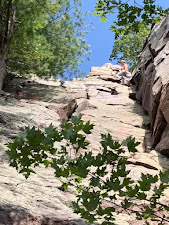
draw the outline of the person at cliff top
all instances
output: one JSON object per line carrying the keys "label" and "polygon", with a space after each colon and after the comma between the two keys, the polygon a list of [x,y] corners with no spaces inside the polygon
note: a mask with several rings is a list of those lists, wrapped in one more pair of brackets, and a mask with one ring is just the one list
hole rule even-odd
{"label": "person at cliff top", "polygon": [[122,79],[125,75],[126,78],[131,78],[131,72],[130,74],[129,69],[125,61],[123,59],[121,62],[121,67],[122,65],[121,69],[122,70],[115,75],[118,77],[122,77]]}

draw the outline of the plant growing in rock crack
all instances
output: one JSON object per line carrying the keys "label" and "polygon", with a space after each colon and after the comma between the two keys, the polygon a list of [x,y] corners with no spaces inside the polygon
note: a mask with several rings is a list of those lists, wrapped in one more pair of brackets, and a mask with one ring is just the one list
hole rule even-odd
{"label": "plant growing in rock crack", "polygon": [[[160,200],[163,195],[165,189],[169,187],[169,171],[161,172],[155,176],[148,174],[142,174],[139,180],[133,180],[130,176],[131,171],[127,169],[128,160],[124,155],[125,151],[129,151],[132,155],[137,151],[136,148],[139,144],[134,138],[130,137],[121,143],[112,139],[111,134],[102,134],[100,143],[102,147],[102,151],[97,155],[93,156],[91,151],[84,151],[79,155],[76,154],[79,149],[86,149],[89,143],[86,140],[86,135],[91,133],[94,125],[89,122],[85,123],[80,117],[72,117],[70,122],[63,121],[59,129],[57,129],[51,125],[43,132],[35,127],[26,127],[24,132],[20,133],[18,137],[12,142],[7,144],[8,148],[7,152],[10,161],[10,165],[16,168],[18,172],[23,174],[27,179],[31,173],[35,173],[34,168],[41,164],[47,167],[53,168],[56,177],[61,178],[62,188],[68,188],[68,186],[72,186],[76,188],[77,201],[73,203],[74,211],[90,223],[100,220],[102,225],[106,225],[115,224],[115,218],[118,213],[135,213],[136,219],[145,221],[145,224],[150,224],[150,221],[155,221],[159,224],[165,224],[169,222],[168,212],[169,206],[163,204]],[[55,147],[56,143],[60,143],[59,147]]]}

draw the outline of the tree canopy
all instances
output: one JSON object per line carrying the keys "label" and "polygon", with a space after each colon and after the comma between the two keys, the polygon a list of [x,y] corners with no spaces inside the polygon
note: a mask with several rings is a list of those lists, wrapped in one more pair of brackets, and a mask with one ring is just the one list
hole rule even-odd
{"label": "tree canopy", "polygon": [[[78,66],[82,62],[84,57],[88,57],[90,52],[89,49],[90,46],[86,44],[84,37],[87,32],[84,25],[85,15],[80,8],[81,4],[81,0],[60,0],[56,1],[44,0],[10,0],[6,1],[2,0],[0,4],[1,15],[0,20],[0,53],[7,56],[4,60],[5,65],[7,62],[7,69],[10,71],[20,75],[33,74],[40,76],[69,76],[71,73],[75,75],[80,73]],[[11,18],[13,18],[13,26],[12,28],[8,25],[11,24]],[[4,46],[5,40],[7,40],[8,49]]]}
{"label": "tree canopy", "polygon": [[[106,22],[106,18],[108,14],[109,15],[116,13],[117,15],[117,20],[113,22],[113,23],[110,29],[112,29],[115,33],[117,37],[120,34],[126,34],[134,32],[138,32],[140,29],[140,23],[144,23],[146,25],[150,25],[160,21],[161,18],[166,15],[169,10],[169,8],[164,10],[161,5],[157,5],[155,0],[143,0],[141,4],[138,0],[129,1],[123,0],[98,0],[96,6],[95,10],[94,15],[99,16],[101,16],[101,20]],[[127,28],[126,30],[126,26],[127,24]]]}
{"label": "tree canopy", "polygon": [[[48,1],[44,2],[40,0],[38,1],[22,1],[20,6],[20,10],[18,14],[18,19],[20,22],[17,26],[14,38],[13,37],[9,58],[9,70],[16,71],[21,74],[32,73],[42,76],[42,75],[49,76],[55,76],[59,75],[64,76],[65,74],[78,72],[77,67],[82,60],[82,57],[87,55],[89,52],[89,47],[83,37],[86,33],[84,30],[84,14],[78,7],[82,4],[78,0],[72,1],[67,0],[53,1],[54,2]],[[21,9],[25,8],[25,10]]]}
{"label": "tree canopy", "polygon": [[46,1],[46,3],[40,0],[36,1],[21,1],[18,12],[18,19],[20,23],[17,26],[14,37],[12,41],[9,59],[9,70],[16,71],[21,74],[32,73],[42,76],[42,75],[49,76],[55,76],[59,75],[63,76],[67,73],[77,73],[77,67],[82,60],[82,56],[89,54],[89,47],[83,37],[86,33],[83,29],[85,16],[83,12],[78,8],[80,5],[80,1],[75,0],[75,1],[64,0],[56,1]]}
{"label": "tree canopy", "polygon": [[106,21],[108,16],[113,14],[117,15],[117,19],[115,20],[110,28],[115,34],[115,40],[110,58],[111,59],[113,58],[118,60],[125,59],[129,64],[132,70],[133,70],[139,54],[141,52],[143,44],[150,30],[150,28],[153,24],[157,23],[166,15],[169,10],[169,8],[163,10],[162,6],[156,4],[156,0],[141,0],[143,1],[135,0],[131,1],[119,0],[98,0],[95,8],[94,15],[99,16],[101,21]]}
{"label": "tree canopy", "polygon": [[125,35],[119,35],[115,40],[110,58],[110,60],[113,59],[117,59],[119,63],[122,59],[124,60],[130,65],[130,69],[131,71],[134,69],[138,59],[140,53],[143,47],[143,45],[150,31],[150,28],[147,26],[143,26],[140,30],[139,32],[135,32],[129,33]]}

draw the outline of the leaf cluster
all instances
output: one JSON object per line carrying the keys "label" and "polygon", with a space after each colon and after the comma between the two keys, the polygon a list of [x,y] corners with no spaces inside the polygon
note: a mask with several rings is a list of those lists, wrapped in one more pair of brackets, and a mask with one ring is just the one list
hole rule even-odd
{"label": "leaf cluster", "polygon": [[[101,147],[100,153],[94,156],[91,151],[84,151],[78,155],[76,154],[79,149],[86,149],[89,143],[86,140],[86,135],[90,134],[93,126],[89,121],[85,124],[80,117],[72,117],[70,122],[63,121],[59,129],[54,128],[51,124],[44,132],[34,127],[32,128],[27,127],[13,142],[9,143],[7,152],[10,161],[10,165],[14,167],[27,178],[31,173],[35,172],[35,168],[41,164],[47,167],[53,167],[55,176],[61,178],[62,184],[62,190],[66,189],[71,185],[77,189],[77,201],[73,203],[74,211],[90,223],[97,221],[102,221],[101,225],[106,225],[115,224],[115,218],[117,213],[135,213],[137,220],[143,220],[147,225],[151,221],[156,221],[160,224],[165,224],[169,219],[165,214],[169,209],[167,205],[162,204],[161,199],[165,190],[169,187],[169,171],[161,172],[155,175],[147,174],[142,174],[139,180],[132,179],[130,175],[131,171],[127,167],[127,158],[125,152],[128,151],[131,155],[136,153],[138,144],[133,137],[129,137],[121,143],[112,139],[111,134],[102,134],[100,143]],[[132,206],[137,206],[138,210],[134,210]],[[158,212],[165,215],[161,217]]]}
{"label": "leaf cluster", "polygon": [[[135,2],[130,3],[129,1],[121,0],[98,0],[95,10],[94,15],[99,16],[100,16],[102,21],[106,21],[106,19],[107,15],[108,15],[116,13],[117,15],[117,21],[114,21],[114,22],[111,28],[115,33],[117,37],[120,33],[122,35],[134,32],[138,32],[140,29],[140,24],[143,23],[148,26],[154,23],[159,22],[162,17],[166,15],[169,9],[164,10],[162,7],[156,4],[155,0],[145,0],[141,3],[136,0],[133,1]],[[127,24],[127,28],[126,30],[126,26]]]}
{"label": "leaf cluster", "polygon": [[[47,168],[50,165],[56,169],[58,169],[55,174],[57,177],[61,176],[61,170],[65,171],[62,164],[67,161],[71,161],[72,154],[71,149],[76,152],[81,148],[85,150],[89,143],[85,140],[86,138],[85,134],[90,134],[91,130],[94,126],[89,122],[85,123],[81,120],[81,116],[77,117],[72,117],[71,122],[67,122],[63,120],[59,130],[53,127],[52,124],[48,127],[43,132],[39,129],[35,127],[30,128],[29,126],[25,128],[24,132],[21,132],[15,140],[7,145],[9,149],[7,153],[10,158],[10,165],[14,167],[21,173],[23,173],[27,179],[31,173],[35,173],[34,168],[43,163]],[[56,143],[60,143],[60,147],[58,148],[55,147]],[[62,168],[59,168],[57,164],[62,165]],[[65,139],[66,145],[64,142]]]}
{"label": "leaf cluster", "polygon": [[161,6],[157,4],[155,0],[144,0],[140,2],[136,0],[132,1],[118,0],[98,0],[95,8],[94,15],[99,16],[101,21],[107,21],[107,17],[110,15],[115,14],[116,18],[110,28],[115,34],[115,40],[110,58],[110,60],[115,59],[119,62],[123,59],[130,65],[131,72],[135,67],[140,52],[141,52],[143,45],[150,30],[150,27],[156,23],[159,23],[164,16],[169,12],[169,8],[165,9]]}
{"label": "leaf cluster", "polygon": [[139,32],[133,32],[129,33],[126,35],[119,35],[115,40],[110,58],[110,60],[115,59],[119,62],[122,60],[125,60],[130,66],[130,70],[133,71],[137,62],[139,55],[141,52],[143,48],[143,45],[150,31],[150,29],[149,27],[142,24],[142,26],[140,26],[140,28]]}

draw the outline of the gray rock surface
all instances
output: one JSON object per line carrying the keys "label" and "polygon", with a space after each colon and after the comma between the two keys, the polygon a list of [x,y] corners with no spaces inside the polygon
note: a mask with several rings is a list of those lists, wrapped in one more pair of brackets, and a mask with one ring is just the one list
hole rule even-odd
{"label": "gray rock surface", "polygon": [[[163,19],[162,23],[154,26],[144,46],[145,46],[140,56],[135,69],[133,73],[133,77],[132,81],[134,93],[136,93],[136,97],[141,103],[143,108],[149,113],[151,122],[151,139],[152,147],[163,154],[169,156],[169,141],[168,143],[169,135],[169,131],[168,127],[169,123],[169,13],[166,18]],[[133,96],[135,94],[130,94]]]}
{"label": "gray rock surface", "polygon": [[[1,150],[0,155],[0,189],[1,193],[0,200],[0,224],[7,225],[82,225],[86,224],[78,215],[74,214],[70,203],[75,199],[75,192],[71,189],[65,192],[61,191],[59,188],[61,184],[59,180],[55,178],[52,169],[46,169],[42,167],[37,169],[37,173],[33,175],[27,180],[20,174],[10,167],[5,152],[6,147],[4,144],[12,140],[16,137],[19,131],[23,130],[26,125],[43,128],[51,124],[55,126],[59,126],[61,117],[67,115],[68,109],[72,102],[76,104],[71,109],[71,113],[67,116],[67,120],[72,112],[75,115],[82,114],[82,119],[86,121],[90,120],[95,126],[93,132],[87,138],[90,143],[87,151],[91,150],[94,155],[101,151],[99,143],[101,133],[110,133],[114,139],[121,141],[130,135],[135,136],[136,140],[141,143],[138,148],[139,152],[132,156],[127,155],[132,162],[140,162],[140,165],[127,165],[131,171],[130,176],[134,179],[138,179],[142,173],[147,173],[156,174],[157,170],[161,169],[169,167],[169,160],[154,150],[146,154],[149,144],[145,139],[145,133],[150,132],[149,127],[149,116],[145,113],[140,104],[132,100],[128,96],[130,91],[129,87],[110,81],[98,79],[99,76],[90,76],[88,78],[64,82],[61,87],[59,82],[49,82],[41,80],[27,84],[23,89],[23,96],[20,96],[20,100],[17,100],[11,96],[7,98],[0,97],[0,133]],[[117,224],[122,225],[136,224],[134,215],[120,214],[117,217]],[[104,77],[104,67],[107,75],[107,65],[100,69]],[[166,128],[166,133],[163,134],[165,139],[169,128]],[[148,168],[145,165],[146,163],[156,170]],[[165,201],[169,198],[169,194],[167,191]],[[112,65],[113,69],[118,67]],[[19,81],[14,81],[18,85]]]}

